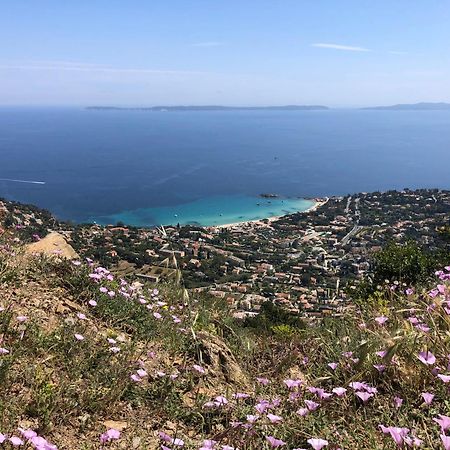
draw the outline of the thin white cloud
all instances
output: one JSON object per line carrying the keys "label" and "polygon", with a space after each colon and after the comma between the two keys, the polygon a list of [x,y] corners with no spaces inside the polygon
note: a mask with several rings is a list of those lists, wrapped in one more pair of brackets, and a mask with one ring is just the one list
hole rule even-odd
{"label": "thin white cloud", "polygon": [[197,47],[214,47],[223,46],[224,44],[223,42],[215,41],[209,41],[205,42],[201,42],[192,44],[192,46]]}
{"label": "thin white cloud", "polygon": [[358,46],[351,46],[338,44],[328,43],[314,43],[310,45],[313,47],[332,49],[345,51],[364,52],[368,52],[372,51],[370,49]]}
{"label": "thin white cloud", "polygon": [[23,63],[8,63],[0,64],[0,70],[48,71],[88,72],[93,73],[106,73],[129,74],[145,74],[168,75],[204,74],[207,72],[195,71],[173,70],[142,68],[123,68],[85,63],[81,63],[61,61],[33,61],[35,62]]}

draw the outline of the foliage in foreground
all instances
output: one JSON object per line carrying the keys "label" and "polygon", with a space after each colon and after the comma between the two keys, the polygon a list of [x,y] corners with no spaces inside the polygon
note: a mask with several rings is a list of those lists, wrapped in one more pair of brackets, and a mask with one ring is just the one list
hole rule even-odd
{"label": "foliage in foreground", "polygon": [[[273,327],[243,327],[231,319],[222,305],[207,298],[190,299],[176,286],[162,286],[160,290],[116,279],[111,273],[91,262],[57,262],[36,258],[24,281],[42,276],[55,286],[62,286],[80,308],[62,314],[52,326],[47,326],[3,296],[0,304],[0,446],[48,449],[75,448],[62,439],[60,429],[73,428],[78,448],[207,449],[231,450],[290,449],[362,449],[416,447],[427,449],[449,448],[450,406],[448,391],[450,380],[450,265],[437,274],[438,280],[432,289],[424,290],[393,283],[378,294],[379,302],[342,318],[311,322],[304,327],[282,322],[282,316],[277,317]],[[218,367],[199,350],[205,335],[223,341],[223,348],[230,348],[243,372],[242,380],[233,384],[218,376]],[[223,349],[220,364],[226,366],[228,357]],[[125,420],[138,425],[125,427],[120,422]]]}

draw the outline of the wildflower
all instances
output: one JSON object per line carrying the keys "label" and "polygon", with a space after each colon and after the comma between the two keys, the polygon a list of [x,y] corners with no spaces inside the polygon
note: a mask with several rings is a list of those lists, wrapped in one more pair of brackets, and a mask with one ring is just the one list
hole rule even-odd
{"label": "wildflower", "polygon": [[448,375],[438,374],[437,377],[441,379],[445,384],[446,382],[446,384],[450,382],[450,376]]}
{"label": "wildflower", "polygon": [[283,381],[283,383],[290,389],[292,389],[301,385],[302,383],[302,381],[300,380],[294,380],[288,379]]}
{"label": "wildflower", "polygon": [[111,347],[110,347],[109,351],[111,351],[113,353],[118,353],[122,350],[119,347],[115,346]]}
{"label": "wildflower", "polygon": [[233,394],[233,398],[238,399],[245,399],[250,397],[250,395],[245,393],[235,393],[237,394]]}
{"label": "wildflower", "polygon": [[386,354],[387,356],[387,351],[385,350],[381,350],[383,351],[378,351],[374,353],[381,358],[385,358]]}
{"label": "wildflower", "polygon": [[384,325],[388,320],[389,319],[385,316],[380,316],[373,319],[380,325]]}
{"label": "wildflower", "polygon": [[1,433],[0,434],[0,444],[4,442],[7,438],[6,435],[5,435]]}
{"label": "wildflower", "polygon": [[313,401],[309,400],[305,400],[305,403],[309,411],[313,411],[317,409],[320,405],[317,403]]}
{"label": "wildflower", "polygon": [[394,399],[394,404],[397,409],[401,407],[403,403],[403,399],[397,396],[395,396]]}
{"label": "wildflower", "polygon": [[305,408],[300,408],[300,409],[296,411],[296,415],[297,414],[303,417],[307,415],[308,413],[309,415],[309,409]]}
{"label": "wildflower", "polygon": [[227,404],[228,404],[228,400],[223,396],[217,396],[216,398],[215,396],[214,402],[216,406],[223,406]]}
{"label": "wildflower", "polygon": [[265,412],[270,406],[269,402],[267,400],[263,400],[261,401],[255,405],[255,409],[261,414]]}
{"label": "wildflower", "polygon": [[335,387],[337,388],[333,388],[332,391],[334,393],[339,397],[343,396],[347,391],[348,390],[342,387]]}
{"label": "wildflower", "polygon": [[115,339],[111,338],[107,338],[108,343],[111,344],[116,344],[117,342]]}
{"label": "wildflower", "polygon": [[143,369],[139,369],[136,371],[137,375],[141,378],[145,378],[148,375],[146,371]]}
{"label": "wildflower", "polygon": [[409,296],[413,295],[414,294],[414,290],[411,288],[409,288],[405,290],[406,295]]}
{"label": "wildflower", "polygon": [[256,420],[260,417],[257,415],[248,415],[246,416],[247,422],[252,424],[256,422]]}
{"label": "wildflower", "polygon": [[76,334],[74,335],[77,340],[80,341],[84,340],[85,339],[83,335],[79,334]]}
{"label": "wildflower", "polygon": [[85,320],[86,319],[86,315],[82,313],[77,313],[77,317],[81,320]]}
{"label": "wildflower", "polygon": [[11,352],[5,348],[0,347],[0,355],[10,354],[9,353]]}
{"label": "wildflower", "polygon": [[370,398],[374,396],[372,395],[374,394],[367,392],[358,391],[357,393],[356,391],[356,396],[357,396],[364,402],[362,403],[367,403]]}
{"label": "wildflower", "polygon": [[449,437],[444,434],[440,434],[440,437],[443,443],[444,447],[445,450],[450,450],[450,437]]}
{"label": "wildflower", "polygon": [[435,364],[436,360],[435,356],[430,352],[428,351],[423,351],[419,353],[418,358],[421,362],[427,365],[431,365]]}
{"label": "wildflower", "polygon": [[17,316],[17,321],[22,322],[24,322],[28,320],[28,317],[26,316]]}
{"label": "wildflower", "polygon": [[136,374],[132,374],[130,377],[132,381],[136,382],[140,382],[143,380]]}
{"label": "wildflower", "polygon": [[424,400],[425,404],[430,405],[433,400],[434,396],[435,395],[427,392],[425,392],[421,394]]}
{"label": "wildflower", "polygon": [[378,370],[378,372],[382,373],[386,368],[386,366],[382,364],[374,364],[373,367]]}
{"label": "wildflower", "polygon": [[100,442],[103,443],[108,442],[112,440],[116,440],[119,439],[121,434],[120,431],[114,429],[110,429],[108,430],[100,436]]}
{"label": "wildflower", "polygon": [[162,315],[160,313],[156,312],[154,312],[153,315],[157,320],[158,318],[158,320],[162,318]]}
{"label": "wildflower", "polygon": [[329,445],[328,441],[321,439],[311,438],[313,439],[308,439],[307,441],[311,446],[315,450],[320,450],[324,447]]}
{"label": "wildflower", "polygon": [[89,300],[88,303],[89,305],[94,307],[97,306],[97,302],[94,300]]}
{"label": "wildflower", "polygon": [[206,371],[202,366],[195,364],[192,366],[194,370],[200,374],[205,374],[206,372]]}
{"label": "wildflower", "polygon": [[356,391],[363,390],[367,390],[365,389],[369,386],[366,383],[362,382],[352,382],[348,385]]}
{"label": "wildflower", "polygon": [[24,441],[18,437],[17,436],[13,436],[9,438],[9,440],[14,447],[16,447],[20,446],[24,444]]}
{"label": "wildflower", "polygon": [[217,443],[217,441],[211,440],[204,440],[203,443],[202,447],[198,450],[213,450],[215,446]]}
{"label": "wildflower", "polygon": [[107,293],[108,291],[109,290],[105,287],[103,286],[99,288],[99,291],[102,293]]}
{"label": "wildflower", "polygon": [[72,263],[74,266],[80,266],[81,264],[81,262],[77,260],[73,260]]}
{"label": "wildflower", "polygon": [[260,384],[264,386],[265,386],[269,384],[269,380],[267,378],[263,378],[260,377],[256,378],[256,381]]}
{"label": "wildflower", "polygon": [[444,434],[449,428],[450,430],[450,417],[442,415],[439,415],[439,418],[433,418],[433,420],[441,426],[441,429]]}
{"label": "wildflower", "polygon": [[337,368],[338,364],[339,363],[333,362],[331,363],[326,364],[329,366],[327,367],[329,367],[333,370],[335,370]]}
{"label": "wildflower", "polygon": [[379,426],[384,434],[389,434],[397,445],[400,447],[403,446],[404,439],[408,434],[410,429],[406,428],[394,427],[386,427],[382,425]]}
{"label": "wildflower", "polygon": [[277,424],[283,421],[282,417],[269,413],[268,412],[267,417],[271,423]]}
{"label": "wildflower", "polygon": [[272,436],[266,436],[266,439],[269,444],[272,448],[277,448],[282,446],[286,444],[285,442]]}

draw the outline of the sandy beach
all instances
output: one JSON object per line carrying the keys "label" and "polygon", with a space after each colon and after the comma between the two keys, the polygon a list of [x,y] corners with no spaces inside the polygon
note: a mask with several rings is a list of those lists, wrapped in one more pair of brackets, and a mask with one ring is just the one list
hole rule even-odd
{"label": "sandy beach", "polygon": [[[240,227],[260,226],[262,227],[266,226],[270,226],[270,223],[278,220],[281,218],[292,214],[281,215],[268,217],[263,219],[252,220],[212,226],[204,228],[214,229],[218,229]],[[299,213],[306,214],[316,210],[320,207],[324,205],[329,201],[328,197],[324,198],[317,198],[311,199],[315,202],[311,207],[303,211]]]}

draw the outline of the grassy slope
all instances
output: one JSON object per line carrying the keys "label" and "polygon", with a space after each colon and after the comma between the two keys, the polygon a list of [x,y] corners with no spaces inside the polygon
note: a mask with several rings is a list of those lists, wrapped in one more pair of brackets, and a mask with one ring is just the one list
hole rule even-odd
{"label": "grassy slope", "polygon": [[[307,439],[318,438],[329,441],[325,448],[359,449],[396,448],[394,440],[380,431],[380,425],[409,428],[408,437],[422,439],[421,448],[442,448],[440,426],[434,420],[439,414],[449,415],[447,379],[450,349],[450,319],[445,301],[450,300],[448,280],[438,280],[431,297],[428,293],[433,286],[409,295],[404,294],[405,286],[387,286],[373,297],[362,310],[348,317],[313,323],[304,330],[285,327],[265,331],[246,328],[234,322],[220,302],[209,298],[189,298],[176,286],[163,286],[160,293],[149,286],[138,289],[112,277],[108,272],[85,263],[79,265],[37,257],[25,264],[8,242],[0,249],[0,347],[5,350],[0,356],[0,433],[21,436],[17,428],[32,429],[62,449],[128,448],[157,449],[163,444],[170,449],[179,448],[183,439],[185,448],[199,449],[206,438],[218,441],[214,448],[265,449],[272,448],[266,437],[272,436],[285,442],[280,449],[312,448]],[[99,436],[110,428],[121,429],[120,437],[101,444]],[[219,346],[219,366],[208,352],[208,342],[214,342]],[[418,358],[420,351],[429,351],[437,358],[429,366]],[[435,395],[428,406],[421,395],[424,391]],[[341,397],[332,391],[342,386],[348,390]]]}

